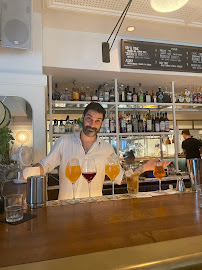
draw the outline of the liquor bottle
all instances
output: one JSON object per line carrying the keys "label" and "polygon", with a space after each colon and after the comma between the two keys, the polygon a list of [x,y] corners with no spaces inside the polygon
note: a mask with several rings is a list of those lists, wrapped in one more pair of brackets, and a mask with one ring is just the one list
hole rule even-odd
{"label": "liquor bottle", "polygon": [[116,133],[116,124],[114,119],[112,115],[111,114],[110,121],[110,133]]}
{"label": "liquor bottle", "polygon": [[59,133],[64,134],[65,132],[65,125],[63,124],[63,120],[60,120],[59,131]]}
{"label": "liquor bottle", "polygon": [[136,91],[135,93],[135,88],[133,88],[133,102],[138,102],[138,97]]}
{"label": "liquor bottle", "polygon": [[111,88],[109,94],[109,102],[115,102],[115,93],[114,88]]}
{"label": "liquor bottle", "polygon": [[167,90],[167,87],[165,87],[165,90],[163,94],[163,103],[168,103],[169,101],[169,94]]}
{"label": "liquor bottle", "polygon": [[66,118],[65,129],[65,133],[72,133],[72,125],[70,121],[69,120],[69,116],[68,114]]}
{"label": "liquor bottle", "polygon": [[138,132],[143,132],[143,119],[142,121],[141,116],[139,113],[138,122]]}
{"label": "liquor bottle", "polygon": [[54,99],[52,100],[60,100],[60,92],[58,90],[58,85],[59,84],[55,83],[55,87],[52,98]]}
{"label": "liquor bottle", "polygon": [[127,123],[127,133],[132,133],[132,114],[130,119],[130,116],[129,119]]}
{"label": "liquor bottle", "polygon": [[79,101],[79,88],[77,86],[77,82],[75,81],[73,81],[72,96],[72,100],[75,101]]}
{"label": "liquor bottle", "polygon": [[102,102],[104,101],[104,96],[103,89],[102,85],[99,85],[98,90],[99,101]]}
{"label": "liquor bottle", "polygon": [[133,132],[136,133],[138,132],[138,120],[136,115],[134,111],[133,124],[132,122],[133,126]]}
{"label": "liquor bottle", "polygon": [[165,132],[165,120],[162,112],[160,112],[160,132]]}
{"label": "liquor bottle", "polygon": [[67,87],[64,92],[61,93],[60,98],[61,101],[66,101],[67,99],[66,100],[67,92]]}
{"label": "liquor bottle", "polygon": [[125,117],[122,116],[120,119],[120,129],[121,133],[126,133],[127,131],[126,126],[126,122]]}
{"label": "liquor bottle", "polygon": [[86,87],[85,100],[86,101],[91,101],[91,99],[90,88],[88,87]]}
{"label": "liquor bottle", "polygon": [[109,89],[107,84],[105,84],[104,87],[104,100],[105,102],[109,102]]}
{"label": "liquor bottle", "polygon": [[179,103],[184,103],[185,99],[182,93],[180,93],[178,97]]}
{"label": "liquor bottle", "polygon": [[55,119],[54,121],[53,130],[53,134],[58,134],[59,132],[58,120]]}
{"label": "liquor bottle", "polygon": [[92,101],[98,101],[98,97],[97,90],[95,89],[93,90]]}
{"label": "liquor bottle", "polygon": [[155,123],[155,132],[160,132],[160,126],[159,113],[156,114]]}
{"label": "liquor bottle", "polygon": [[107,113],[106,116],[104,120],[104,133],[110,133],[110,121]]}
{"label": "liquor bottle", "polygon": [[85,101],[85,98],[86,94],[83,89],[83,87],[81,87],[80,92],[80,99],[81,101]]}
{"label": "liquor bottle", "polygon": [[123,85],[121,85],[120,90],[120,96],[119,101],[121,102],[125,102],[126,101],[125,96],[125,89]]}
{"label": "liquor bottle", "polygon": [[164,95],[162,89],[161,91],[161,87],[159,87],[159,89],[157,93],[156,92],[157,98],[157,102],[159,103],[163,103],[163,101]]}
{"label": "liquor bottle", "polygon": [[165,120],[164,118],[165,122],[165,132],[169,132],[170,130],[169,124],[169,120],[167,116],[167,112],[165,112]]}
{"label": "liquor bottle", "polygon": [[152,114],[152,132],[155,132],[155,121],[154,114]]}
{"label": "liquor bottle", "polygon": [[157,97],[153,89],[152,91],[152,95],[151,99],[153,103],[157,103]]}
{"label": "liquor bottle", "polygon": [[151,102],[151,96],[148,92],[147,90],[146,93],[146,102],[149,103]]}
{"label": "liquor bottle", "polygon": [[146,116],[147,115],[143,114],[143,132],[146,132],[147,127],[146,124]]}
{"label": "liquor bottle", "polygon": [[128,102],[132,102],[132,91],[131,93],[130,88],[131,87],[127,86],[126,97],[126,101]]}
{"label": "liquor bottle", "polygon": [[72,132],[75,133],[79,132],[80,131],[80,127],[77,121],[77,119],[74,119],[73,123]]}
{"label": "liquor bottle", "polygon": [[141,82],[139,85],[138,98],[138,102],[144,102],[144,95],[142,89]]}
{"label": "liquor bottle", "polygon": [[147,132],[151,132],[152,130],[152,119],[149,108],[147,111],[146,118],[146,130]]}

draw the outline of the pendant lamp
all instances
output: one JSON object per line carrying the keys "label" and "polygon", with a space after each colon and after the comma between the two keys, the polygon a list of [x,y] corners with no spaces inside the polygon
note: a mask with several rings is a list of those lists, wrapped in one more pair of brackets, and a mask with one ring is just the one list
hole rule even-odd
{"label": "pendant lamp", "polygon": [[169,12],[171,12],[179,9],[183,7],[189,0],[150,0],[151,6],[155,11],[164,13]]}

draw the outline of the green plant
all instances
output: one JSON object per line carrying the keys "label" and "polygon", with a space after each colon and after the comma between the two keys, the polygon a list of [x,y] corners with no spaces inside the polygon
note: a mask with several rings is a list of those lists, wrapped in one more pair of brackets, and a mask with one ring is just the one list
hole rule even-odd
{"label": "green plant", "polygon": [[14,144],[14,137],[12,135],[12,131],[7,127],[3,127],[5,128],[0,128],[0,162],[3,164],[10,164],[11,162],[9,153],[10,151],[10,146]]}

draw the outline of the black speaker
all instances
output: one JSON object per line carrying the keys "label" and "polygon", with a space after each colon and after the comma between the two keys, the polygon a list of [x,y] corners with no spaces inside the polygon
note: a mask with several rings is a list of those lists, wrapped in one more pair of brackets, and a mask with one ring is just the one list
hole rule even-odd
{"label": "black speaker", "polygon": [[102,45],[102,61],[105,63],[110,63],[110,52],[109,43],[107,42],[103,42]]}
{"label": "black speaker", "polygon": [[23,49],[32,49],[31,35],[32,25],[31,27],[32,9],[32,0],[2,0],[1,17],[1,44],[3,47],[7,47]]}

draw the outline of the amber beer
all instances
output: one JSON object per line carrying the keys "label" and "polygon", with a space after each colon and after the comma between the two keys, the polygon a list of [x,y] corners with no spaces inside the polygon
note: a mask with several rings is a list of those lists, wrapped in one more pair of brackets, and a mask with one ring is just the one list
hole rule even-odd
{"label": "amber beer", "polygon": [[127,189],[129,194],[137,194],[139,190],[139,178],[138,174],[133,174],[129,177],[127,177]]}
{"label": "amber beer", "polygon": [[66,168],[65,173],[66,177],[73,183],[75,183],[77,181],[81,174],[81,169],[79,165],[73,166],[71,166],[68,162]]}
{"label": "amber beer", "polygon": [[155,166],[153,173],[154,176],[159,180],[161,180],[166,174],[164,169],[162,165],[158,166]]}
{"label": "amber beer", "polygon": [[120,166],[118,165],[106,165],[105,168],[105,172],[107,176],[112,180],[110,181],[114,181],[116,177],[117,177],[120,172]]}

